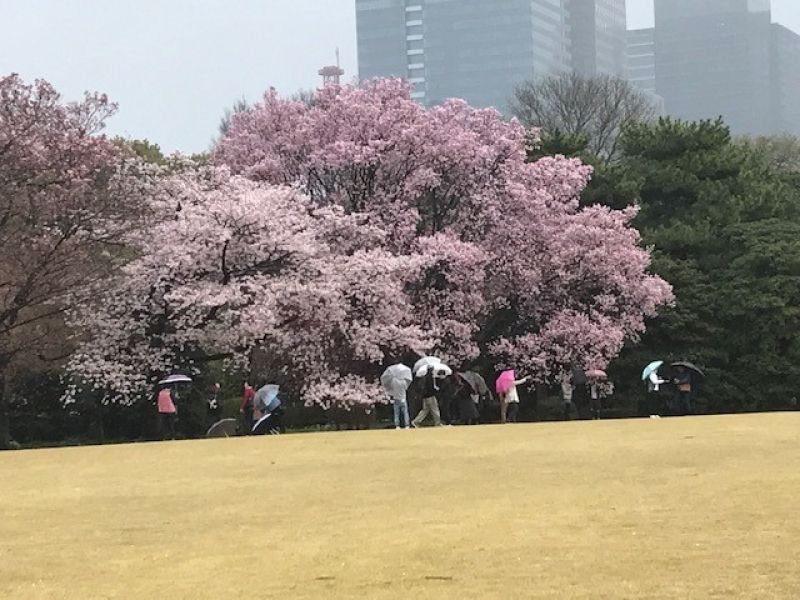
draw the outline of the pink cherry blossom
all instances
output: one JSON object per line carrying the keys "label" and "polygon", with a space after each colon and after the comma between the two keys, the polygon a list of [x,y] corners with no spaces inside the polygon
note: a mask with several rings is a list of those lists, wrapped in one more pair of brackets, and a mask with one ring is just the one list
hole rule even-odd
{"label": "pink cherry blossom", "polygon": [[310,106],[284,100],[271,90],[253,110],[236,116],[228,133],[215,148],[214,160],[253,180],[298,186],[317,206],[336,206],[387,233],[383,247],[399,256],[417,252],[428,259],[409,291],[419,325],[435,337],[435,351],[456,363],[474,360],[482,348],[492,352],[498,364],[522,366],[540,380],[555,380],[572,362],[604,369],[627,341],[635,341],[659,307],[672,301],[670,285],[648,272],[650,257],[630,223],[636,209],[615,212],[598,206],[580,210],[577,198],[591,176],[591,168],[575,160],[553,157],[526,164],[526,144],[534,138],[515,121],[506,122],[494,110],[478,110],[457,99],[426,111],[411,99],[408,85],[398,80],[374,80],[359,86],[326,87]]}

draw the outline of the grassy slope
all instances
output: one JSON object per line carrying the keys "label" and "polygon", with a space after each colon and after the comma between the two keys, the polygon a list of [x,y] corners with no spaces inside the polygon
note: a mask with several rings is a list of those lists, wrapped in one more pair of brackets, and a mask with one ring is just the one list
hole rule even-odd
{"label": "grassy slope", "polygon": [[27,451],[0,454],[0,598],[36,599],[289,597],[294,598],[451,598],[800,597],[798,499],[800,495],[800,414],[429,429],[420,431],[378,431]]}

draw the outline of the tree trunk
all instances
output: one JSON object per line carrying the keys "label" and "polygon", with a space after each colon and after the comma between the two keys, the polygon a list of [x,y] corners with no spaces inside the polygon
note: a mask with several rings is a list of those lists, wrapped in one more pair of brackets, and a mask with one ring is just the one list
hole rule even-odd
{"label": "tree trunk", "polygon": [[11,448],[10,424],[9,415],[10,379],[8,372],[7,363],[0,366],[0,450],[7,450]]}

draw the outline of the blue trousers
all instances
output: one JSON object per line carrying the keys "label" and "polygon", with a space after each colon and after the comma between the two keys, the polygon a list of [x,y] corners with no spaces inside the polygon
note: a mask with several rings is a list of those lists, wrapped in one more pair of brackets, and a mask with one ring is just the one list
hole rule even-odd
{"label": "blue trousers", "polygon": [[[394,417],[394,421],[395,427],[410,427],[410,420],[407,403],[406,401],[393,400]],[[403,425],[400,424],[401,411],[403,418]]]}

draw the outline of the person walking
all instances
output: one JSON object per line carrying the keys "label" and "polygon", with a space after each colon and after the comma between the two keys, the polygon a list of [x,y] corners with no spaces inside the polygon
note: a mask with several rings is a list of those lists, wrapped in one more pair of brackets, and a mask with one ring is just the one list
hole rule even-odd
{"label": "person walking", "polygon": [[455,376],[456,389],[455,393],[457,401],[459,416],[464,425],[475,425],[479,424],[479,408],[480,396],[478,390],[472,387],[472,383],[466,378],[464,374],[460,373]]}
{"label": "person walking", "polygon": [[566,376],[562,379],[561,390],[563,405],[563,420],[566,421],[570,420],[572,411],[572,407],[574,391],[574,386],[572,380]]}
{"label": "person walking", "polygon": [[254,402],[255,392],[254,388],[247,382],[244,383],[243,398],[240,407],[240,413],[242,416],[244,423],[244,431],[249,432],[251,431],[253,424]]}
{"label": "person walking", "polygon": [[417,429],[427,418],[430,414],[433,420],[434,426],[442,426],[440,411],[436,394],[440,390],[434,368],[430,368],[425,376],[419,380],[423,399],[422,404],[422,408],[410,425]]}
{"label": "person walking", "polygon": [[158,393],[157,402],[162,438],[164,441],[169,435],[169,439],[174,440],[176,431],[175,426],[177,418],[177,408],[174,401],[174,396],[171,387],[165,385]]}

